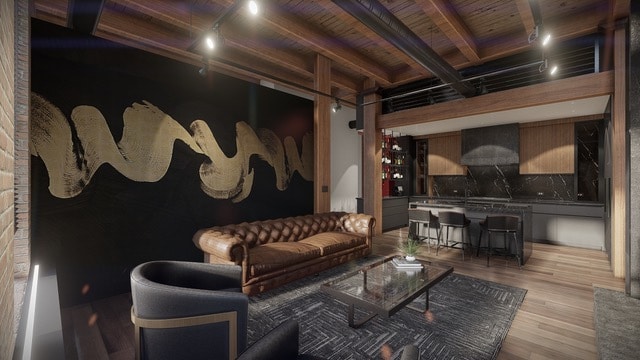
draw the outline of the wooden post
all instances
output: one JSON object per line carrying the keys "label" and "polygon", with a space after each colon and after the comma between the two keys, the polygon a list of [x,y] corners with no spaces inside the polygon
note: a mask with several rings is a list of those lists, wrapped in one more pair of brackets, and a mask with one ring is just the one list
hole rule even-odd
{"label": "wooden post", "polygon": [[[382,161],[381,148],[382,136],[381,129],[377,128],[377,118],[380,113],[381,105],[378,101],[381,97],[375,93],[369,93],[364,96],[364,104],[375,101],[375,103],[363,106],[363,172],[362,176],[363,206],[364,213],[371,215],[376,219],[375,234],[382,234],[382,170],[381,159]],[[364,89],[373,89],[375,86],[375,81],[369,79],[364,82]]]}
{"label": "wooden post", "polygon": [[[331,156],[330,152],[331,146],[330,110],[332,99],[327,96],[316,94],[314,104],[314,213],[320,213],[330,211],[331,207],[331,193],[330,189],[331,181]],[[317,54],[315,64],[315,90],[324,94],[331,94],[331,60],[322,55]]]}

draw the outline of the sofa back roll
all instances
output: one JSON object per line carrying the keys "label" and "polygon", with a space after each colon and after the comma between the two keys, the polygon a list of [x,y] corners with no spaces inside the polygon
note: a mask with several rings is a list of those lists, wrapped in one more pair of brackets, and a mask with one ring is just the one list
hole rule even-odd
{"label": "sofa back roll", "polygon": [[[233,224],[214,228],[222,233],[242,238],[248,244],[249,248],[260,245],[273,242],[287,242],[298,241],[322,232],[342,230],[341,217],[347,213],[341,212],[333,212],[331,213],[308,215],[248,223]],[[354,229],[356,224],[351,225]]]}

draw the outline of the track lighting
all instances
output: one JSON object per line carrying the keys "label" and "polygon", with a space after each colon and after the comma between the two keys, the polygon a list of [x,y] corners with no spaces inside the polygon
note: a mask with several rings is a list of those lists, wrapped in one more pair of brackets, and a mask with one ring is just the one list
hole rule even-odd
{"label": "track lighting", "polygon": [[206,63],[198,70],[198,74],[202,77],[204,77],[207,75],[208,69],[208,65]]}
{"label": "track lighting", "polygon": [[333,105],[332,110],[334,113],[342,109],[341,108],[340,100],[336,98],[334,106]]}
{"label": "track lighting", "polygon": [[221,45],[223,41],[223,39],[220,32],[218,27],[216,26],[210,31],[205,35],[205,43],[208,50],[215,50],[215,48]]}
{"label": "track lighting", "polygon": [[543,72],[547,70],[548,68],[549,70],[549,75],[554,75],[556,74],[558,70],[558,66],[552,64],[551,68],[549,69],[549,64],[547,59],[544,59],[541,63],[539,67],[539,72]]}
{"label": "track lighting", "polygon": [[548,60],[546,59],[544,59],[540,65],[539,68],[539,72],[544,72],[548,67]]}
{"label": "track lighting", "polygon": [[531,43],[537,40],[539,35],[539,27],[540,26],[536,25],[533,30],[529,35],[528,40],[529,43]]}
{"label": "track lighting", "polygon": [[[536,25],[533,30],[529,35],[528,40],[529,44],[534,42],[538,39],[541,34],[541,27],[538,25]],[[543,47],[547,46],[550,42],[552,37],[551,38],[551,33],[547,32],[543,34],[542,43]]]}

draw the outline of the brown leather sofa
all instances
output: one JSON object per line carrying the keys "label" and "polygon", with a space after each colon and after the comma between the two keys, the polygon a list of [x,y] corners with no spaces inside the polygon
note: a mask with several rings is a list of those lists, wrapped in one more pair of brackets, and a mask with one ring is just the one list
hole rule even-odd
{"label": "brown leather sofa", "polygon": [[213,227],[200,230],[194,235],[193,240],[197,247],[204,252],[204,261],[209,263],[226,264],[236,264],[242,266],[242,291],[247,294],[256,294],[289,282],[366,255],[371,253],[373,230],[376,220],[370,215],[340,212],[325,213]]}

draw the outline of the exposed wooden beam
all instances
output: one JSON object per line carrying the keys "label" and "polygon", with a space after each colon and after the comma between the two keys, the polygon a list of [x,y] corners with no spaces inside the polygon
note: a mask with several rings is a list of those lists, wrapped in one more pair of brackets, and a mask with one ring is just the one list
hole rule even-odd
{"label": "exposed wooden beam", "polygon": [[[305,58],[290,51],[266,45],[269,41],[256,40],[254,35],[248,34],[246,30],[234,22],[226,22],[222,30],[225,40],[225,46],[234,48],[244,52],[262,62],[266,61],[272,63],[307,79],[311,82],[313,81],[313,60]],[[197,38],[212,25],[214,14],[204,15],[200,13],[190,13],[190,9],[181,6],[177,3],[169,7],[160,5],[165,3],[140,2],[132,0],[112,0],[116,3],[130,8],[142,14],[150,16],[160,21],[193,34]],[[339,74],[334,71],[331,76],[332,85],[345,92],[356,92],[358,82],[343,74]]]}
{"label": "exposed wooden beam", "polygon": [[517,9],[523,24],[524,30],[528,35],[535,27],[535,22],[529,1],[530,0],[516,0]]}
{"label": "exposed wooden beam", "polygon": [[404,62],[417,75],[424,77],[425,76],[433,76],[430,72],[419,64],[409,56],[392,45],[385,39],[369,29],[363,24],[338,6],[330,0],[319,0],[318,3],[325,9],[335,17],[377,45],[383,47],[385,51]]}
{"label": "exposed wooden beam", "polygon": [[33,12],[31,16],[41,20],[53,23],[60,26],[66,27],[68,20],[68,11],[69,5],[67,0],[53,0],[51,1],[34,1],[32,6]]}
{"label": "exposed wooden beam", "polygon": [[540,84],[483,95],[471,98],[457,100],[381,115],[378,121],[377,128],[388,128],[425,123],[435,121],[521,108],[611,94],[613,93],[613,71],[584,75]]}
{"label": "exposed wooden beam", "polygon": [[[569,19],[562,17],[552,17],[545,20],[545,28],[553,32],[554,36],[554,41],[563,41],[598,32],[598,27],[600,23],[600,15],[593,12],[586,12]],[[486,61],[493,60],[525,51],[531,49],[532,45],[528,41],[528,33],[523,32],[521,37],[514,35],[510,40],[493,43],[489,46],[481,49],[481,61]]]}
{"label": "exposed wooden beam", "polygon": [[[145,50],[163,56],[198,66],[204,62],[201,55],[190,52],[186,50],[191,41],[188,37],[178,37],[176,33],[143,21],[122,17],[121,14],[105,6],[102,16],[102,20],[98,28],[96,35],[109,40]],[[261,73],[270,76],[267,80],[288,85],[295,84],[308,88],[312,88],[314,80],[297,76],[289,71],[271,66],[257,58],[240,53],[228,48],[224,55],[211,60],[211,65],[218,71],[254,82],[259,78],[256,74]],[[123,22],[141,21],[135,27],[123,26]]]}
{"label": "exposed wooden beam", "polygon": [[480,59],[477,46],[474,41],[472,33],[467,26],[449,3],[442,0],[420,0],[416,2],[436,25],[453,43],[464,55],[470,62],[476,62]]}
{"label": "exposed wooden beam", "polygon": [[[383,86],[387,86],[391,84],[391,76],[387,69],[364,56],[354,51],[341,46],[336,43],[336,39],[327,34],[321,32],[308,26],[304,25],[298,20],[278,10],[268,3],[262,3],[266,6],[262,13],[262,22],[268,24],[270,28],[279,33],[311,49],[315,52],[321,54],[350,68],[364,76],[373,78]],[[328,39],[334,44],[327,47]]]}

